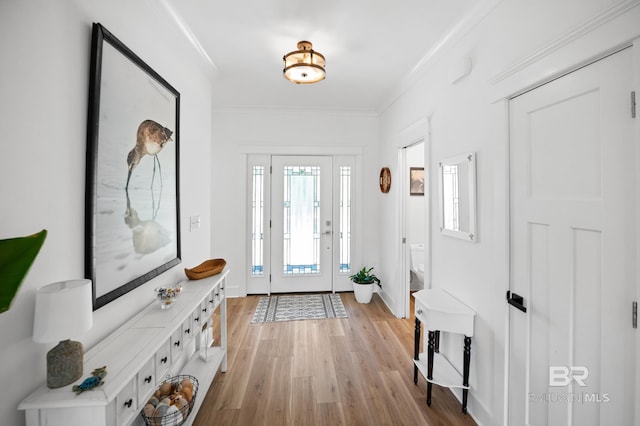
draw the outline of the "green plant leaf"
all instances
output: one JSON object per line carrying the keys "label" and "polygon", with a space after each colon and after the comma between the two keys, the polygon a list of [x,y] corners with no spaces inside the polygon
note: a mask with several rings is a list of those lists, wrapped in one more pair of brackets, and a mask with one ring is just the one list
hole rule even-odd
{"label": "green plant leaf", "polygon": [[47,231],[43,230],[40,232],[29,236],[0,240],[0,314],[8,310],[23,280],[31,266],[44,242],[47,235]]}

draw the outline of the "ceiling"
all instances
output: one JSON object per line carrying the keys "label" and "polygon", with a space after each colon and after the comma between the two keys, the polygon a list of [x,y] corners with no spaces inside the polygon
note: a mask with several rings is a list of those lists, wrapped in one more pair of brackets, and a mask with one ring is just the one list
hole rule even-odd
{"label": "ceiling", "polygon": [[[164,4],[196,46],[202,49],[216,73],[213,97],[214,108],[246,107],[320,108],[362,111],[379,111],[391,102],[401,82],[410,77],[429,54],[451,34],[452,30],[466,20],[482,0],[344,0],[307,1],[303,0],[165,0]],[[295,85],[282,76],[283,54],[296,49],[296,43],[301,40],[313,42],[313,48],[326,57],[326,80],[312,85]]]}

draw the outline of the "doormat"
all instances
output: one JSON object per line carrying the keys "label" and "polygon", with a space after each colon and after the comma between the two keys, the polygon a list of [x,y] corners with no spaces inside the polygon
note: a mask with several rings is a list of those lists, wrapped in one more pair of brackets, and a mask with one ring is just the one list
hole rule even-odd
{"label": "doormat", "polygon": [[334,293],[330,294],[288,295],[283,295],[265,296],[260,298],[257,308],[251,323],[258,323],[314,319],[337,318],[348,318],[347,314],[339,294]]}

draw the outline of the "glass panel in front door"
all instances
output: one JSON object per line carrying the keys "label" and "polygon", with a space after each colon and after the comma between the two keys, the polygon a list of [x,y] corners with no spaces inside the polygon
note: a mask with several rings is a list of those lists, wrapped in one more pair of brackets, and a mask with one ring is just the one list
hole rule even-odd
{"label": "glass panel in front door", "polygon": [[319,274],[321,265],[320,260],[320,166],[284,166],[283,232],[283,274]]}
{"label": "glass panel in front door", "polygon": [[272,160],[271,225],[271,273],[270,292],[281,292],[330,291],[332,287],[332,261],[333,251],[332,212],[332,180],[333,158],[325,156],[273,156]]}

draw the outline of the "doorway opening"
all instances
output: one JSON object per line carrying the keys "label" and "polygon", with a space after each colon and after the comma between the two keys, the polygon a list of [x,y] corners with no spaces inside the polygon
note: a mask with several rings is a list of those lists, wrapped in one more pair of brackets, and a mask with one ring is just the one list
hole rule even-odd
{"label": "doorway opening", "polygon": [[429,255],[428,232],[429,224],[429,200],[430,196],[428,174],[428,167],[426,167],[426,155],[424,139],[420,139],[400,149],[401,179],[401,232],[402,236],[401,255],[403,259],[403,306],[402,313],[404,317],[410,317],[410,295],[414,292],[429,287],[428,283],[430,274],[428,263]]}

